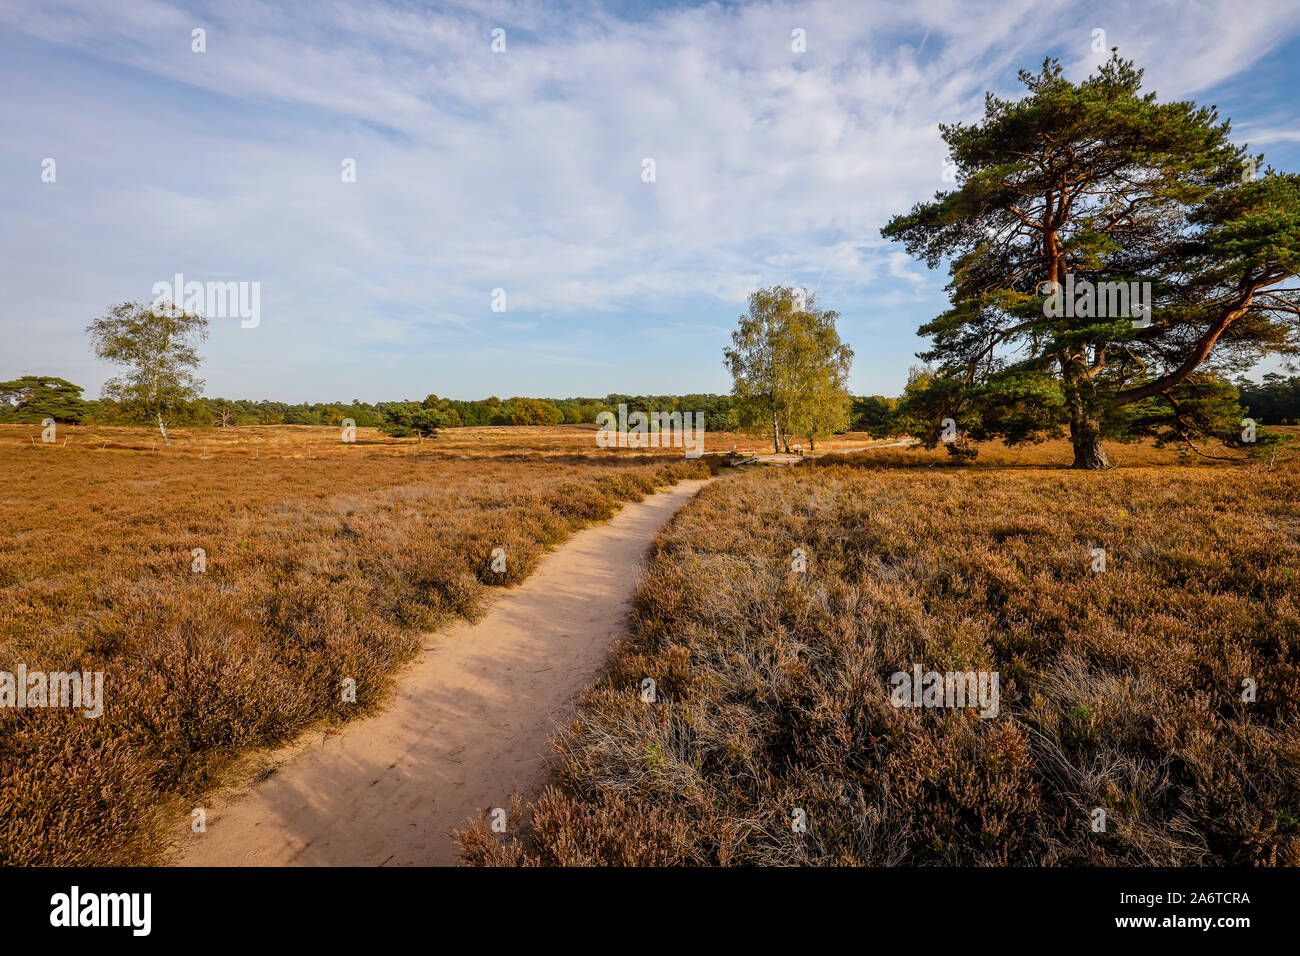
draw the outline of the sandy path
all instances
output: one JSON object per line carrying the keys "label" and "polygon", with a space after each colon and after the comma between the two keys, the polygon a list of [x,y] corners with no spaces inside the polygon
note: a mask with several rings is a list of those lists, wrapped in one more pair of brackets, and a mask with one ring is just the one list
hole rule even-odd
{"label": "sandy path", "polygon": [[574,697],[603,667],[615,637],[623,631],[646,547],[659,528],[707,482],[694,479],[624,508],[607,523],[582,530],[544,558],[526,582],[501,594],[478,624],[459,623],[428,637],[422,654],[402,674],[391,702],[379,713],[285,749],[279,768],[243,795],[207,808],[207,833],[192,834],[186,821],[176,861],[183,865],[446,865],[457,862],[449,831],[486,808],[509,807],[511,794],[534,795],[544,784],[551,764],[550,734],[571,715]]}

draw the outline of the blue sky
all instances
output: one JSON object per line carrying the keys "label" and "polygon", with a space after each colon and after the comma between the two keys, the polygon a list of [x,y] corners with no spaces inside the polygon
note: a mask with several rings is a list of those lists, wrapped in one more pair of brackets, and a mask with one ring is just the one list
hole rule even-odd
{"label": "blue sky", "polygon": [[[214,318],[205,352],[206,394],[291,401],[528,395],[559,396],[730,390],[720,353],[751,289],[773,283],[808,286],[841,315],[841,335],[855,349],[854,392],[898,394],[923,342],[914,330],[943,307],[945,278],[878,237],[885,220],[945,186],[938,122],[976,119],[986,90],[1015,95],[1017,70],[1056,55],[1077,78],[1103,56],[1092,51],[1094,29],[1147,69],[1147,85],[1162,96],[1217,104],[1237,136],[1284,171],[1300,168],[1300,3],[1279,2],[981,2],[684,4],[330,3],[0,2],[0,330],[0,380],[26,373],[63,375],[95,394],[111,372],[90,355],[83,328],[115,302],[150,299],[153,284],[183,272],[187,280],[260,282],[261,324]],[[206,30],[206,53],[192,52],[192,29]],[[56,182],[41,182],[44,158],[56,159]],[[343,159],[356,160],[356,182],[341,181]],[[505,30],[506,52],[492,52],[492,30]],[[655,159],[655,183],[642,182],[643,159]],[[791,50],[793,29],[805,31],[806,53]],[[506,312],[492,311],[492,291],[504,288]]]}

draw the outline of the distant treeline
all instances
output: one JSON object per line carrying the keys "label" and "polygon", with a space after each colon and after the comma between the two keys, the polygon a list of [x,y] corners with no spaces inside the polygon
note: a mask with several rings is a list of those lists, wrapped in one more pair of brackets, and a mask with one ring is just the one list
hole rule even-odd
{"label": "distant treeline", "polygon": [[[349,418],[359,427],[379,427],[393,435],[469,426],[544,425],[594,423],[603,411],[617,412],[621,403],[631,411],[703,412],[707,430],[719,431],[734,427],[732,396],[698,393],[685,395],[635,395],[612,394],[599,398],[498,398],[464,401],[428,395],[424,399],[370,403],[358,400],[293,404],[266,400],[206,398],[173,406],[168,424],[177,427],[273,425],[337,426]],[[48,416],[61,423],[109,425],[153,424],[139,409],[107,399],[82,400],[82,387],[52,376],[27,376],[11,382],[0,382],[0,422],[39,422]]]}
{"label": "distant treeline", "polygon": [[[732,396],[706,393],[642,396],[612,394],[599,398],[498,398],[464,401],[430,395],[421,400],[368,403],[360,401],[292,404],[265,400],[205,398],[175,407],[169,424],[178,427],[285,425],[339,426],[345,419],[352,419],[358,427],[377,427],[392,435],[430,434],[438,429],[471,426],[534,425],[594,423],[601,412],[616,412],[621,403],[631,411],[703,412],[708,431],[735,430],[736,422]],[[19,422],[37,423],[48,417],[64,423],[111,425],[153,424],[136,409],[107,399],[82,400],[82,387],[52,376],[28,376],[12,382],[0,382],[0,423]],[[1240,377],[1235,383],[1242,405],[1260,425],[1300,424],[1300,376],[1285,377],[1270,373],[1259,384]],[[896,431],[895,416],[900,399],[876,395],[853,398],[848,430],[883,437]]]}
{"label": "distant treeline", "polygon": [[463,401],[429,395],[422,401],[387,402],[363,407],[370,417],[364,422],[360,414],[350,414],[358,426],[373,424],[388,433],[399,437],[413,433],[429,434],[438,429],[471,426],[544,425],[595,423],[601,412],[617,412],[620,405],[625,405],[629,411],[701,412],[705,415],[705,429],[717,431],[735,427],[731,396],[698,393],[681,396],[638,396],[613,394],[600,398],[537,398],[515,397],[503,400],[494,396],[483,400]]}
{"label": "distant treeline", "polygon": [[1265,374],[1262,383],[1255,383],[1241,376],[1235,381],[1240,403],[1257,423],[1264,425],[1300,425],[1300,376],[1285,377],[1275,373]]}

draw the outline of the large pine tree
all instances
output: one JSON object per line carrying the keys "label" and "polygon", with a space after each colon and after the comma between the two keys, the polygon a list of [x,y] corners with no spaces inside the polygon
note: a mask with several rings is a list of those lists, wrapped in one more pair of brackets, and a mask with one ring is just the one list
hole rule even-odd
{"label": "large pine tree", "polygon": [[[1300,271],[1300,176],[1277,174],[1231,142],[1228,122],[1219,120],[1216,110],[1187,102],[1158,103],[1155,94],[1141,92],[1142,71],[1116,54],[1081,84],[1067,81],[1058,62],[1048,59],[1038,75],[1020,72],[1029,94],[1015,102],[988,95],[981,122],[940,126],[958,172],[958,186],[892,220],[882,231],[934,267],[949,260],[951,308],[921,328],[934,345],[920,356],[938,367],[930,395],[936,412],[976,425],[980,435],[1018,441],[1040,437],[1067,421],[1077,469],[1107,467],[1102,438],[1162,416],[1185,427],[1214,376],[1246,368],[1267,354],[1300,352],[1300,296],[1285,284]],[[1117,283],[1151,283],[1151,313],[1123,306]],[[1079,289],[1117,294],[1066,295]]]}

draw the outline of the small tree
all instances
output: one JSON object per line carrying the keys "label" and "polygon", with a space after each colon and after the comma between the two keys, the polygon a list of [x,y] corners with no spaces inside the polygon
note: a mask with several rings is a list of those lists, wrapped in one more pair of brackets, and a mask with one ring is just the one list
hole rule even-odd
{"label": "small tree", "polygon": [[844,387],[854,352],[840,341],[835,325],[839,313],[820,309],[815,294],[780,286],[755,291],[749,297],[749,313],[740,317],[739,327],[732,332],[733,347],[724,351],[725,362],[733,378],[733,392],[737,422],[743,429],[759,432],[771,430],[775,452],[779,452],[792,431],[804,431],[813,443],[817,434],[828,434],[845,426],[850,399]]}
{"label": "small tree", "polygon": [[435,438],[439,429],[448,426],[447,415],[435,409],[419,407],[413,411],[412,420],[412,429],[423,438]]}
{"label": "small tree", "polygon": [[124,372],[103,384],[102,395],[128,407],[145,420],[156,422],[164,441],[168,446],[167,421],[186,403],[197,399],[203,384],[194,374],[200,362],[196,343],[207,339],[208,318],[164,303],[149,307],[133,302],[124,302],[90,324],[87,328],[95,355],[101,360],[122,367]]}
{"label": "small tree", "polygon": [[381,423],[377,426],[382,433],[395,437],[408,437],[414,434],[422,438],[435,438],[439,428],[447,426],[446,416],[437,410],[414,402],[392,402],[380,404]]}
{"label": "small tree", "polygon": [[214,409],[212,413],[213,423],[215,427],[222,428],[231,427],[235,424],[236,410],[232,404],[223,400]]}
{"label": "small tree", "polygon": [[0,382],[0,420],[15,422],[40,422],[49,417],[59,422],[79,423],[87,412],[86,404],[81,398],[82,388],[61,378],[50,376],[32,376],[28,375],[9,382]]}

